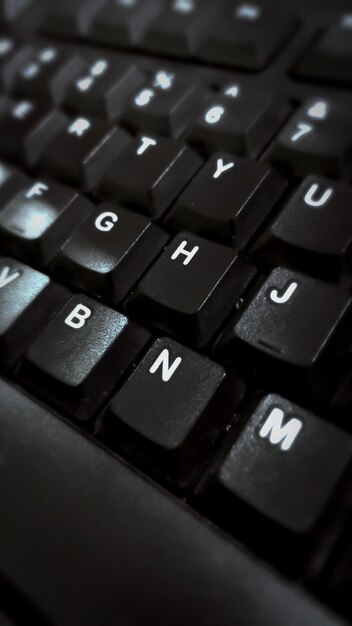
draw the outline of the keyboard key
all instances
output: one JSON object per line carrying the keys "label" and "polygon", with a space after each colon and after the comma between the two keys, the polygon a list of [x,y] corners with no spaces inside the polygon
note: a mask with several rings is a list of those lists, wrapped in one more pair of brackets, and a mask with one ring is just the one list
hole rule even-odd
{"label": "keyboard key", "polygon": [[285,264],[294,265],[313,274],[329,280],[339,281],[342,277],[350,279],[352,272],[352,215],[351,211],[352,201],[352,191],[349,186],[321,177],[309,176],[300,186],[274,220],[253,247],[253,257],[274,265]]}
{"label": "keyboard key", "polygon": [[68,86],[73,79],[77,77],[86,65],[82,57],[70,54],[56,46],[37,47],[26,61],[19,68],[14,81],[13,91],[18,95],[39,100],[42,99],[56,105],[62,102]]}
{"label": "keyboard key", "polygon": [[[300,399],[306,396],[316,398],[318,394],[329,393],[339,369],[334,356],[334,347],[343,320],[348,321],[351,313],[351,300],[348,292],[331,285],[284,268],[276,268],[269,276],[263,280],[253,297],[248,301],[236,320],[231,322],[218,341],[216,348],[220,355],[231,359],[245,369],[250,363],[251,375],[259,370],[261,377],[270,378],[270,384],[284,393],[293,393]],[[327,379],[331,386],[325,390],[321,382]]]}
{"label": "keyboard key", "polygon": [[209,0],[171,0],[161,15],[156,18],[150,26],[143,40],[143,49],[168,55],[174,55],[180,57],[186,57],[193,56],[197,51],[210,30],[216,15],[215,4]]}
{"label": "keyboard key", "polygon": [[68,122],[65,127],[47,147],[43,156],[42,165],[49,173],[85,190],[90,190],[95,187],[100,179],[114,160],[130,141],[129,136],[121,129],[114,127],[110,127],[104,122],[94,118],[78,117]]}
{"label": "keyboard key", "polygon": [[29,183],[29,177],[20,171],[14,166],[0,159],[0,207],[4,207],[22,187]]}
{"label": "keyboard key", "polygon": [[294,68],[294,74],[302,78],[316,79],[321,82],[329,82],[346,86],[352,86],[352,14],[345,14],[340,18],[339,22],[327,30],[304,54],[300,59]]}
{"label": "keyboard key", "polygon": [[69,109],[78,113],[82,113],[112,121],[123,111],[129,98],[145,82],[145,75],[134,65],[109,61],[102,56],[90,65],[86,66],[84,70],[71,84],[65,99],[65,106]]}
{"label": "keyboard key", "polygon": [[168,208],[202,164],[201,158],[183,143],[161,137],[146,135],[141,135],[131,142],[109,169],[103,179],[99,192],[104,196],[132,207],[154,218],[158,217]]}
{"label": "keyboard key", "polygon": [[222,92],[211,98],[189,133],[187,140],[203,151],[210,153],[220,150],[231,152],[237,155],[257,158],[273,137],[289,113],[289,108],[284,100],[275,97],[246,93],[239,84],[228,84]]}
{"label": "keyboard key", "polygon": [[[2,458],[9,461],[2,464],[0,511],[2,530],[0,534],[0,568],[11,573],[11,581],[53,624],[59,618],[62,625],[145,624],[176,626],[192,624],[206,626],[217,626],[228,626],[234,623],[249,626],[268,624],[272,626],[346,626],[346,622],[333,614],[294,584],[280,576],[262,562],[181,503],[88,438],[5,381],[0,380],[0,421]],[[35,566],[40,560],[40,574]],[[14,470],[17,475],[14,489]]]}
{"label": "keyboard key", "polygon": [[11,35],[5,33],[0,35],[0,84],[2,88],[9,89],[12,85],[19,69],[26,63],[33,53],[31,46],[24,46]]}
{"label": "keyboard key", "polygon": [[100,304],[85,296],[77,294],[73,297],[28,349],[19,376],[46,398],[79,419],[84,421],[92,417],[99,407],[106,399],[120,379],[122,375],[133,362],[149,338],[149,333],[119,313]]}
{"label": "keyboard key", "polygon": [[[219,466],[214,468],[208,485],[209,491],[208,498],[213,498],[212,509],[226,514],[226,526],[233,525],[252,536],[253,543],[262,544],[266,553],[283,561],[288,570],[297,556],[298,543],[308,539],[331,500],[338,485],[342,479],[352,456],[352,440],[350,436],[327,422],[278,395],[271,394],[264,397],[253,413],[229,452]],[[301,545],[302,550],[308,547],[308,543]],[[268,522],[274,523],[270,528]]]}
{"label": "keyboard key", "polygon": [[161,0],[108,0],[107,2],[94,19],[89,32],[89,39],[114,46],[134,46],[140,42],[147,28],[159,12],[162,5]]}
{"label": "keyboard key", "polygon": [[93,208],[90,202],[73,190],[54,181],[44,178],[40,180],[28,179],[28,183],[24,185],[23,190],[16,194],[0,212],[0,240],[2,247],[22,259],[38,267],[46,267],[58,252],[65,241]]}
{"label": "keyboard key", "polygon": [[47,276],[11,258],[0,257],[0,363],[8,367],[13,366],[34,338],[56,314],[67,301],[68,293],[61,287],[54,285]]}
{"label": "keyboard key", "polygon": [[304,176],[314,174],[335,178],[341,178],[349,180],[350,175],[352,140],[352,116],[350,108],[335,101],[324,99],[311,99],[302,106],[289,121],[263,157],[297,176]]}
{"label": "keyboard key", "polygon": [[63,247],[54,265],[55,272],[65,280],[90,293],[97,295],[114,304],[118,303],[124,298],[161,250],[168,240],[168,235],[145,217],[129,210],[106,203],[96,209],[83,223]]}
{"label": "keyboard key", "polygon": [[16,19],[23,10],[29,7],[31,3],[31,0],[1,0],[0,5],[0,20],[8,21],[12,21]]}
{"label": "keyboard key", "polygon": [[127,451],[133,450],[136,458],[162,472],[164,479],[169,478],[180,486],[186,486],[205,462],[213,444],[232,416],[236,405],[243,394],[240,383],[231,384],[232,399],[226,390],[227,376],[223,367],[171,340],[163,338],[156,341],[114,399],[107,412],[103,423],[107,429],[107,441],[119,443],[123,441]]}
{"label": "keyboard key", "polygon": [[0,149],[1,155],[19,160],[27,166],[34,166],[40,159],[46,146],[54,137],[58,135],[65,124],[67,119],[65,115],[58,111],[45,108],[38,104],[31,101],[24,100],[10,102],[6,113],[0,114]]}
{"label": "keyboard key", "polygon": [[60,0],[60,2],[50,3],[45,7],[46,13],[42,24],[42,28],[55,34],[65,35],[63,36],[81,35],[87,32],[91,23],[103,4],[105,0]]}
{"label": "keyboard key", "polygon": [[136,131],[146,131],[176,138],[180,137],[196,118],[207,95],[207,91],[202,79],[197,76],[165,71],[161,69],[155,73],[150,86],[142,88],[132,99],[123,116],[123,121]]}
{"label": "keyboard key", "polygon": [[242,247],[255,232],[273,208],[286,186],[286,181],[272,168],[266,164],[235,157],[230,154],[218,153],[213,156],[199,172],[181,195],[166,218],[166,223],[179,230],[186,229],[214,239],[233,246],[237,248]]}
{"label": "keyboard key", "polygon": [[130,311],[162,329],[175,335],[182,340],[189,341],[203,347],[209,341],[232,308],[254,275],[254,268],[245,261],[236,256],[231,249],[205,240],[187,233],[181,233],[176,236],[139,284],[128,300],[127,306]]}
{"label": "keyboard key", "polygon": [[261,70],[268,64],[271,59],[285,43],[293,28],[294,23],[291,19],[279,13],[272,14],[259,4],[236,3],[235,7],[231,1],[219,16],[219,20],[215,22],[212,30],[203,46],[201,47],[200,56],[204,60],[249,70]]}

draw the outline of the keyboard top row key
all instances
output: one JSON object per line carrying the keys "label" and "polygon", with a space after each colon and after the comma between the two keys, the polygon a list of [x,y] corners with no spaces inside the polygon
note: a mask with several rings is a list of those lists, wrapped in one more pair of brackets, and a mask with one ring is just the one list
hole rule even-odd
{"label": "keyboard top row key", "polygon": [[219,19],[215,21],[209,36],[201,47],[199,57],[208,62],[218,63],[237,68],[255,71],[261,70],[266,67],[274,55],[285,43],[292,32],[295,25],[295,19],[284,13],[272,13],[261,3],[235,3],[229,2],[219,15]]}
{"label": "keyboard top row key", "polygon": [[100,43],[116,46],[134,46],[139,43],[151,23],[162,9],[162,0],[108,0],[92,22],[89,31],[89,38]]}
{"label": "keyboard top row key", "polygon": [[155,0],[110,0],[97,13],[86,32],[90,39],[116,46],[137,46],[144,50],[183,58],[197,56],[209,62],[213,62],[256,71],[264,68],[292,31],[295,21],[284,14],[269,13],[261,4],[240,3],[227,3],[220,0],[216,3],[206,0],[171,0],[166,3]]}
{"label": "keyboard top row key", "polygon": [[42,22],[42,28],[47,31],[66,36],[81,35],[87,31],[93,19],[106,0],[60,0],[59,3],[52,3],[45,7],[45,11],[44,18]]}
{"label": "keyboard top row key", "polygon": [[352,12],[341,16],[338,22],[321,34],[315,42],[311,44],[293,68],[293,73],[301,78],[317,80],[318,81],[339,84],[346,87],[352,85]]}

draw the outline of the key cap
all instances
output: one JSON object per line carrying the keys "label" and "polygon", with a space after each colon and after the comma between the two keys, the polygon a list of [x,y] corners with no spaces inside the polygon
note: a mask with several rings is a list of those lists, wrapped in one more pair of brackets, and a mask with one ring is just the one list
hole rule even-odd
{"label": "key cap", "polygon": [[83,223],[63,247],[54,264],[54,271],[66,281],[75,285],[79,288],[101,297],[114,304],[118,303],[124,298],[161,250],[168,240],[168,235],[160,228],[143,216],[105,202],[97,208]]}
{"label": "key cap", "polygon": [[149,25],[154,19],[159,12],[162,4],[159,0],[108,0],[104,6],[98,13],[93,22],[89,31],[89,38],[98,42],[115,46],[131,47],[136,45],[142,40],[143,36]]}
{"label": "key cap", "polygon": [[15,77],[18,71],[28,60],[32,54],[32,47],[28,46],[24,46],[6,32],[0,35],[0,83],[2,88],[9,89],[12,85]]}
{"label": "key cap", "polygon": [[349,320],[351,300],[347,291],[290,270],[282,268],[276,268],[263,280],[251,299],[247,303],[237,319],[231,322],[217,343],[216,350],[245,367],[245,363],[251,361],[252,372],[258,370],[261,376],[270,379],[270,384],[284,393],[295,393],[300,400],[310,393],[313,398],[330,391],[322,385],[322,380],[329,379],[331,389],[339,368],[334,357],[334,347],[343,320]]}
{"label": "key cap", "polygon": [[82,57],[68,53],[56,45],[44,47],[42,46],[36,48],[28,59],[19,68],[14,81],[13,90],[17,95],[47,101],[56,105],[61,104],[68,86],[83,70],[86,64]]}
{"label": "key cap", "polygon": [[113,200],[130,206],[154,218],[158,217],[168,208],[202,164],[201,158],[187,146],[181,142],[155,136],[141,135],[128,145],[104,176],[99,190],[100,194]]}
{"label": "key cap", "polygon": [[28,183],[16,194],[0,212],[0,242],[3,248],[22,259],[38,267],[45,267],[50,263],[64,242],[91,211],[93,207],[88,200],[71,189],[46,178],[39,180],[28,179]]}
{"label": "key cap", "polygon": [[253,257],[277,265],[282,263],[292,265],[329,280],[338,281],[342,278],[348,278],[352,273],[352,217],[350,208],[352,204],[352,192],[350,187],[322,177],[309,176],[300,186],[274,220],[253,247]]}
{"label": "key cap", "polygon": [[123,315],[85,296],[78,294],[71,298],[60,312],[32,344],[26,354],[19,372],[20,377],[28,384],[48,399],[80,420],[85,421],[92,417],[111,392],[127,368],[133,363],[137,356],[149,339],[149,333]]}
{"label": "key cap", "polygon": [[225,369],[221,366],[170,339],[163,338],[156,341],[115,397],[106,412],[103,423],[108,432],[107,440],[124,446],[127,452],[131,449],[137,459],[162,473],[163,479],[167,478],[181,486],[189,485],[206,461],[213,444],[232,416],[236,405],[243,395],[243,390],[238,380],[231,385],[231,395]]}
{"label": "key cap", "polygon": [[181,233],[176,236],[139,284],[128,300],[127,307],[130,312],[141,316],[163,330],[174,334],[182,340],[190,341],[198,346],[203,346],[208,342],[254,276],[254,267],[235,255],[229,248],[205,240],[187,233]]}
{"label": "key cap", "polygon": [[13,197],[18,191],[18,190],[28,183],[29,179],[26,175],[21,172],[13,165],[8,163],[3,160],[0,160],[0,207],[4,207]]}
{"label": "key cap", "polygon": [[0,149],[1,155],[19,160],[27,166],[32,167],[37,163],[42,155],[45,148],[50,141],[59,134],[66,122],[66,116],[62,113],[58,111],[45,108],[40,105],[28,100],[14,101],[9,103],[9,107],[6,114],[0,115]]}
{"label": "key cap", "polygon": [[303,55],[294,67],[294,74],[302,78],[314,79],[325,82],[338,83],[347,87],[352,85],[352,14],[344,14],[339,21],[325,32]]}
{"label": "key cap", "polygon": [[0,257],[0,363],[7,367],[12,367],[24,352],[32,340],[58,312],[68,299],[68,292],[63,288],[53,284],[47,276],[11,258]]}
{"label": "key cap", "polygon": [[229,3],[224,11],[220,13],[219,18],[201,49],[199,55],[204,60],[249,70],[257,71],[263,69],[284,44],[294,28],[294,21],[278,12],[272,14],[259,4],[253,4]]}
{"label": "key cap", "polygon": [[180,57],[186,57],[193,56],[204,41],[212,25],[216,15],[215,6],[211,1],[205,0],[170,0],[164,11],[151,24],[143,40],[143,49],[164,54],[174,55]]}
{"label": "key cap", "polygon": [[285,126],[277,138],[268,149],[263,158],[281,166],[284,170],[303,177],[310,174],[315,174],[335,178],[350,179],[352,136],[352,118],[350,108],[336,101],[315,98],[308,101],[300,108]]}
{"label": "key cap", "polygon": [[[167,624],[173,626],[189,623],[214,626],[214,614],[217,626],[228,626],[234,622],[248,626],[262,626],[263,622],[276,626],[287,624],[291,626],[346,626],[346,622],[332,614],[311,596],[304,593],[233,541],[172,497],[67,424],[50,413],[7,382],[0,381],[0,400],[1,457],[9,461],[2,464],[0,512],[0,567],[17,587],[53,622],[72,625],[131,623]],[[14,489],[14,468],[16,468],[16,489]],[[40,559],[40,571],[35,567]]]}
{"label": "key cap", "polygon": [[111,121],[117,118],[126,106],[128,100],[139,87],[144,83],[145,79],[143,72],[134,65],[127,65],[123,62],[109,61],[103,57],[99,57],[91,65],[87,65],[84,70],[71,84],[65,99],[65,106],[69,109],[76,112],[103,118]]}
{"label": "key cap", "polygon": [[187,75],[168,71],[161,69],[155,73],[150,86],[142,88],[131,100],[123,116],[123,121],[136,131],[147,131],[176,138],[180,137],[196,118],[199,111],[208,94],[202,79],[191,74]]}
{"label": "key cap", "polygon": [[5,21],[11,21],[15,20],[24,9],[29,7],[31,3],[31,0],[1,0],[0,5],[0,20]]}
{"label": "key cap", "polygon": [[129,136],[121,128],[110,127],[104,122],[94,118],[82,117],[77,117],[68,121],[65,127],[47,147],[43,155],[42,164],[46,171],[55,177],[59,177],[68,182],[85,190],[93,189],[114,160],[124,149],[130,141]]}
{"label": "key cap", "polygon": [[227,153],[218,153],[210,158],[181,195],[166,218],[166,223],[179,230],[186,229],[214,239],[238,248],[243,246],[253,234],[267,216],[286,187],[286,181],[272,168],[266,164],[239,158]]}
{"label": "key cap", "polygon": [[[350,436],[325,420],[320,419],[308,411],[278,395],[271,394],[264,397],[256,408],[237,439],[223,460],[213,468],[208,477],[208,498],[212,500],[213,511],[226,516],[226,527],[234,525],[252,537],[253,544],[262,545],[265,553],[271,553],[271,557],[284,563],[287,570],[292,566],[292,559],[297,560],[307,551],[313,532],[333,498],[334,492],[345,475],[352,456],[352,440]],[[203,482],[203,490],[207,488]]]}
{"label": "key cap", "polygon": [[203,151],[210,153],[221,150],[253,158],[257,158],[283,123],[289,112],[289,108],[283,99],[267,95],[250,94],[239,85],[235,84],[228,84],[219,95],[214,95],[207,104],[188,135],[187,140]]}
{"label": "key cap", "polygon": [[81,35],[87,32],[91,23],[103,4],[105,0],[60,0],[60,2],[51,3],[45,6],[46,12],[45,17],[42,23],[42,28],[47,31],[66,36]]}

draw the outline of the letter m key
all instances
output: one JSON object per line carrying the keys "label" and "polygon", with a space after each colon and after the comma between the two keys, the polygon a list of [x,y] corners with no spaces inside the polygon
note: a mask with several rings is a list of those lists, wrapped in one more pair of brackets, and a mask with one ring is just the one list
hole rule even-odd
{"label": "letter m key", "polygon": [[293,445],[303,425],[302,421],[296,418],[292,418],[284,423],[284,412],[278,407],[272,409],[261,428],[259,434],[261,438],[268,439],[272,445],[278,445],[282,451],[288,451]]}

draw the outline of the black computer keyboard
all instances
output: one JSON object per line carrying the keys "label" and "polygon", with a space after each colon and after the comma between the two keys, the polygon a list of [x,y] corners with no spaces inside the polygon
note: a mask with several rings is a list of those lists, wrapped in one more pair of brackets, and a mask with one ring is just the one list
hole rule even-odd
{"label": "black computer keyboard", "polygon": [[352,300],[352,6],[350,2],[190,0],[0,0],[0,624],[78,626],[284,626],[336,626],[352,622]]}

